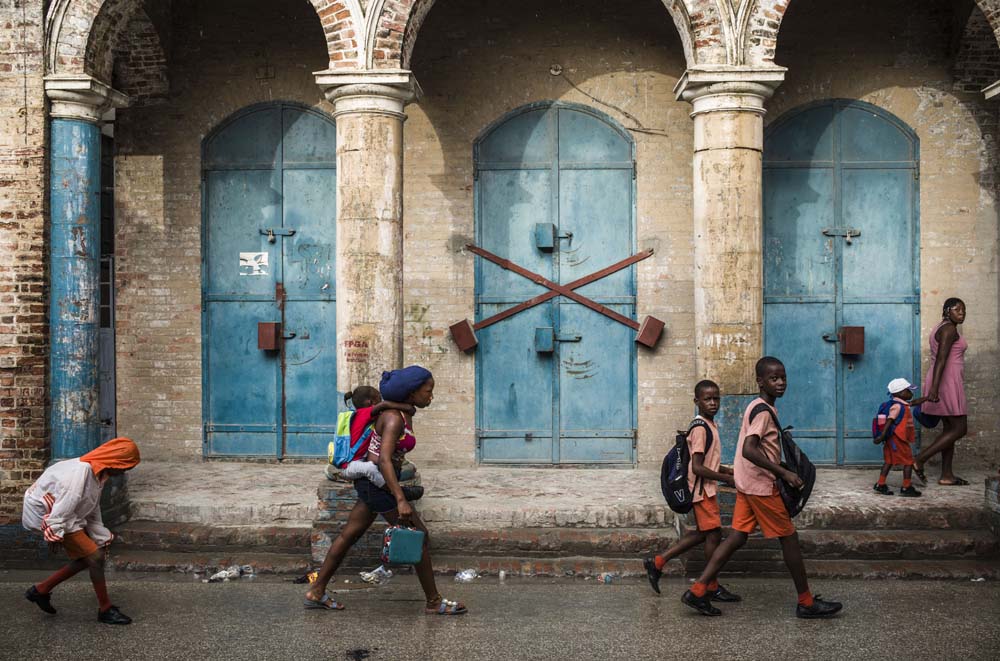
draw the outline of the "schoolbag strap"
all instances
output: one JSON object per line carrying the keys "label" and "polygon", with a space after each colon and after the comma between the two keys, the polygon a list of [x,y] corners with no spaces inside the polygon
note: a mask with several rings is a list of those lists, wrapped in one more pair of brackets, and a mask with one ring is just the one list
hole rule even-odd
{"label": "schoolbag strap", "polygon": [[370,437],[374,429],[374,424],[371,424],[366,427],[364,431],[356,443],[352,444],[350,448],[350,456],[352,460],[358,450]]}
{"label": "schoolbag strap", "polygon": [[774,411],[770,406],[763,402],[760,403],[751,410],[748,422],[752,423],[755,417],[760,413],[766,411],[771,417],[778,429],[780,434],[783,429]]}

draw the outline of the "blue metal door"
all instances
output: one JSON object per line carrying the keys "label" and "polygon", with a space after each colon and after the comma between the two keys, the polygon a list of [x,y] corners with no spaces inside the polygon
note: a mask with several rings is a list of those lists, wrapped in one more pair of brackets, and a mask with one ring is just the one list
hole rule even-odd
{"label": "blue metal door", "polygon": [[[834,100],[791,111],[769,127],[764,141],[765,352],[783,359],[789,372],[789,391],[780,403],[783,423],[795,426],[796,439],[815,462],[831,464],[881,464],[881,449],[871,443],[870,422],[878,403],[886,398],[885,385],[897,375],[919,382],[918,229],[918,141],[914,133],[897,118],[872,105],[856,101]],[[839,328],[858,325],[865,328],[864,354],[842,355],[838,339]]]}
{"label": "blue metal door", "polygon": [[[235,115],[206,138],[203,149],[203,395],[205,455],[213,456],[323,456],[336,427],[338,394],[336,388],[335,248],[336,232],[336,130],[332,121],[317,111],[291,104],[276,103],[253,106]],[[274,350],[258,349],[258,322],[281,323],[279,340]]]}
{"label": "blue metal door", "polygon": [[[476,176],[477,244],[555,282],[567,284],[634,253],[634,153],[631,138],[608,118],[586,107],[561,103],[542,103],[523,107],[495,123],[477,142],[475,150]],[[635,354],[634,331],[566,298],[557,297],[479,331],[477,355],[477,453],[483,463],[635,463]],[[539,284],[476,258],[476,319],[481,320],[546,291]],[[635,267],[631,267],[580,288],[576,291],[630,318],[635,318]]]}

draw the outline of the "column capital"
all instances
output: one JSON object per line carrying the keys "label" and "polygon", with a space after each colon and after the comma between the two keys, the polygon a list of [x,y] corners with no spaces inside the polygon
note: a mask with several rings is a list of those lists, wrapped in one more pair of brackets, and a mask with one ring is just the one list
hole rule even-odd
{"label": "column capital", "polygon": [[44,77],[44,86],[46,94],[50,101],[50,117],[72,119],[94,122],[98,122],[108,109],[126,107],[129,102],[128,96],[112,88],[108,85],[88,75],[52,75]]}
{"label": "column capital", "polygon": [[765,114],[764,101],[772,96],[776,88],[783,80],[787,69],[783,67],[741,67],[725,65],[707,65],[688,69],[674,87],[675,98],[693,103],[692,117],[709,112],[749,112],[761,115]]}
{"label": "column capital", "polygon": [[1000,80],[989,85],[981,90],[986,100],[990,100],[996,98],[1000,93]]}
{"label": "column capital", "polygon": [[334,106],[334,118],[345,113],[368,113],[389,115],[405,120],[403,109],[405,105],[419,98],[422,92],[412,72],[405,70],[374,70],[370,71],[358,70],[327,70],[314,73],[317,83],[323,91],[324,95]]}

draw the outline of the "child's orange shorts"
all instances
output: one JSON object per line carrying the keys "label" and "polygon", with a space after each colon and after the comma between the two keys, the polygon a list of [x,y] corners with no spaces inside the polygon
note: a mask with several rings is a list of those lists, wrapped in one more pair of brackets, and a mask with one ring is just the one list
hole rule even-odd
{"label": "child's orange shorts", "polygon": [[788,514],[785,506],[775,487],[774,493],[769,496],[748,495],[738,491],[733,514],[732,528],[750,535],[758,525],[765,538],[777,538],[789,536],[795,532],[795,528]]}
{"label": "child's orange shorts", "polygon": [[698,531],[708,531],[721,528],[721,521],[720,510],[717,497],[713,495],[710,497],[706,496],[700,501],[694,503],[694,510]]}
{"label": "child's orange shorts", "polygon": [[82,530],[65,534],[62,541],[63,548],[70,559],[80,559],[91,555],[98,551],[98,545]]}
{"label": "child's orange shorts", "polygon": [[[896,466],[910,466],[915,462],[912,453],[912,447],[910,443],[903,441],[898,438],[889,438],[883,443],[884,463]],[[895,450],[891,447],[895,444]]]}

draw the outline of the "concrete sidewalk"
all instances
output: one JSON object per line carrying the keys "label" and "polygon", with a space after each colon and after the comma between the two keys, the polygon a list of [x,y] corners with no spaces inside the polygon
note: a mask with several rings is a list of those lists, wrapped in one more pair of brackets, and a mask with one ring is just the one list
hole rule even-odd
{"label": "concrete sidewalk", "polygon": [[[565,527],[662,527],[672,525],[674,517],[660,494],[658,473],[648,470],[492,468],[463,469],[420,468],[421,481],[427,491],[419,507],[426,522],[453,528]],[[316,513],[317,486],[323,479],[323,464],[276,464],[209,462],[179,463],[143,462],[128,476],[133,520],[167,521],[221,526],[248,525],[310,526]],[[986,471],[968,467],[958,472],[972,483],[964,487],[943,487],[931,479],[920,499],[879,496],[870,489],[877,478],[877,469],[820,469],[811,502],[797,521],[801,528],[835,514],[843,516],[847,511],[869,520],[873,528],[890,516],[926,516],[941,510],[982,510]],[[892,473],[888,484],[897,490],[902,474]]]}

